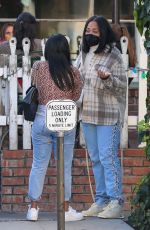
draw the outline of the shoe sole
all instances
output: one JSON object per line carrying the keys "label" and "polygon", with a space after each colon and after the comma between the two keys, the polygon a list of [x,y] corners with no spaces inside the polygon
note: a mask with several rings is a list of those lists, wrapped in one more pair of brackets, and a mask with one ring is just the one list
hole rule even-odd
{"label": "shoe sole", "polygon": [[81,219],[71,220],[65,220],[65,222],[68,222],[79,221],[83,220],[85,218],[79,218]]}
{"label": "shoe sole", "polygon": [[103,209],[94,214],[88,215],[90,214],[84,214],[82,211],[82,215],[85,217],[97,217],[99,213],[100,213],[104,210]]}
{"label": "shoe sole", "polygon": [[124,219],[124,216],[116,217],[106,217],[96,216],[102,219]]}
{"label": "shoe sole", "polygon": [[28,220],[26,221],[36,222],[37,220],[26,219]]}
{"label": "shoe sole", "polygon": [[98,214],[89,215],[83,214],[84,217],[97,217]]}
{"label": "shoe sole", "polygon": [[29,221],[37,221],[39,219],[35,218],[31,219],[27,217],[26,220]]}

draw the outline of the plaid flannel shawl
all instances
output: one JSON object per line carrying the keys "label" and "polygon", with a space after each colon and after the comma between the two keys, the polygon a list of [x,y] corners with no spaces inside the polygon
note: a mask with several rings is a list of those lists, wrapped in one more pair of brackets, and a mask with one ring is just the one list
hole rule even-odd
{"label": "plaid flannel shawl", "polygon": [[[111,48],[113,49],[109,53],[110,47],[107,45],[103,53],[97,54],[93,54],[90,60],[90,63],[85,70],[84,63],[86,56],[83,52],[80,53],[76,62],[76,66],[78,66],[83,79],[84,79],[83,96],[83,102],[80,111],[80,117],[83,122],[95,124],[100,125],[112,125],[119,121],[123,124],[125,111],[126,103],[127,79],[123,62],[120,51],[115,47]],[[97,72],[95,69],[95,64],[106,66],[111,75],[107,80],[103,80],[97,76]]]}

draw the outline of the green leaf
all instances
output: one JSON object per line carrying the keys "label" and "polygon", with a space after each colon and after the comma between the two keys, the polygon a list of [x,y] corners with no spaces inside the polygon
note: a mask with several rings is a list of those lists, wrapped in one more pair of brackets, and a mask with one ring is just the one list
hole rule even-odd
{"label": "green leaf", "polygon": [[149,48],[150,48],[150,40],[148,40],[144,42],[145,46]]}
{"label": "green leaf", "polygon": [[142,20],[138,20],[136,23],[138,29],[140,34],[141,34],[142,37],[144,26],[143,21]]}
{"label": "green leaf", "polygon": [[[146,29],[145,34],[146,41],[149,40],[150,36],[150,29],[148,29],[150,28]],[[150,20],[149,19],[149,21],[150,21]]]}
{"label": "green leaf", "polygon": [[150,21],[150,16],[146,16],[146,14],[144,18],[143,16],[143,20],[144,28],[145,26],[148,30],[149,29]]}
{"label": "green leaf", "polygon": [[[147,13],[146,13],[146,8],[142,7],[140,8],[140,11],[139,11],[139,18],[144,20],[143,21],[144,21],[145,16]],[[144,23],[144,22],[143,23]]]}
{"label": "green leaf", "polygon": [[147,51],[147,55],[150,56],[150,48],[147,48],[146,51]]}
{"label": "green leaf", "polygon": [[147,14],[150,14],[150,4],[149,0],[147,0],[145,1],[145,5],[147,12]]}
{"label": "green leaf", "polygon": [[139,20],[138,19],[138,12],[139,11],[135,10],[134,9],[133,14],[135,21]]}
{"label": "green leaf", "polygon": [[148,145],[147,148],[146,155],[149,160],[150,158],[150,145]]}

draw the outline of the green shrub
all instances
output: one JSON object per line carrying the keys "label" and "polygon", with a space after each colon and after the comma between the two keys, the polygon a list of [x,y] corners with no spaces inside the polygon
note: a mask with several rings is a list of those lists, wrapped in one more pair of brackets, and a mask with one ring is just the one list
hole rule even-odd
{"label": "green shrub", "polygon": [[[134,192],[134,197],[131,202],[132,206],[131,214],[128,219],[128,223],[136,230],[150,230],[150,172],[148,175],[144,176],[140,184],[136,188]],[[148,68],[150,69],[150,0],[134,0],[135,6],[134,12],[134,16],[136,23],[136,25],[141,35],[144,35],[145,39],[144,45],[146,49],[148,56]],[[150,160],[150,96],[147,96],[146,101],[147,113],[142,121],[139,122],[138,127],[139,139],[141,143],[143,141],[147,143],[146,144],[144,151],[147,159]],[[147,74],[147,86],[148,92],[150,89],[150,70],[149,70]]]}
{"label": "green shrub", "polygon": [[128,219],[128,224],[129,224],[136,230],[149,230],[150,228],[150,172],[148,175],[144,176],[139,186],[137,186],[134,192],[136,193],[134,197],[131,202],[132,207],[131,214]]}

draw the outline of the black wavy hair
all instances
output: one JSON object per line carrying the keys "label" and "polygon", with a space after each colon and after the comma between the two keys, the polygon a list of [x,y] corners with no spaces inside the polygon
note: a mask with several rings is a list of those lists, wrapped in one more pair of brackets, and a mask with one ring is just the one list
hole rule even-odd
{"label": "black wavy hair", "polygon": [[112,47],[112,43],[116,42],[116,38],[114,33],[108,21],[102,16],[98,16],[94,15],[95,16],[90,17],[86,22],[83,33],[82,48],[82,50],[86,53],[88,53],[90,48],[87,44],[86,42],[85,35],[88,24],[92,21],[98,22],[97,23],[100,33],[100,39],[103,39],[104,43],[102,48],[102,46],[98,46],[98,47],[95,52],[95,53],[99,53],[102,52],[107,44],[111,46],[109,47]]}
{"label": "black wavy hair", "polygon": [[19,49],[23,50],[22,43],[22,39],[26,37],[27,37],[30,39],[31,45],[30,47],[30,51],[32,51],[34,46],[34,41],[36,34],[36,20],[34,16],[28,12],[22,12],[18,17],[14,25],[14,36],[16,37],[17,41],[17,49]]}
{"label": "black wavy hair", "polygon": [[52,78],[56,85],[63,91],[69,90],[73,90],[74,88],[74,75],[72,69],[70,54],[69,45],[67,40],[64,35],[60,34],[58,34],[50,36],[45,45],[45,58],[48,62],[49,66],[49,70]]}

